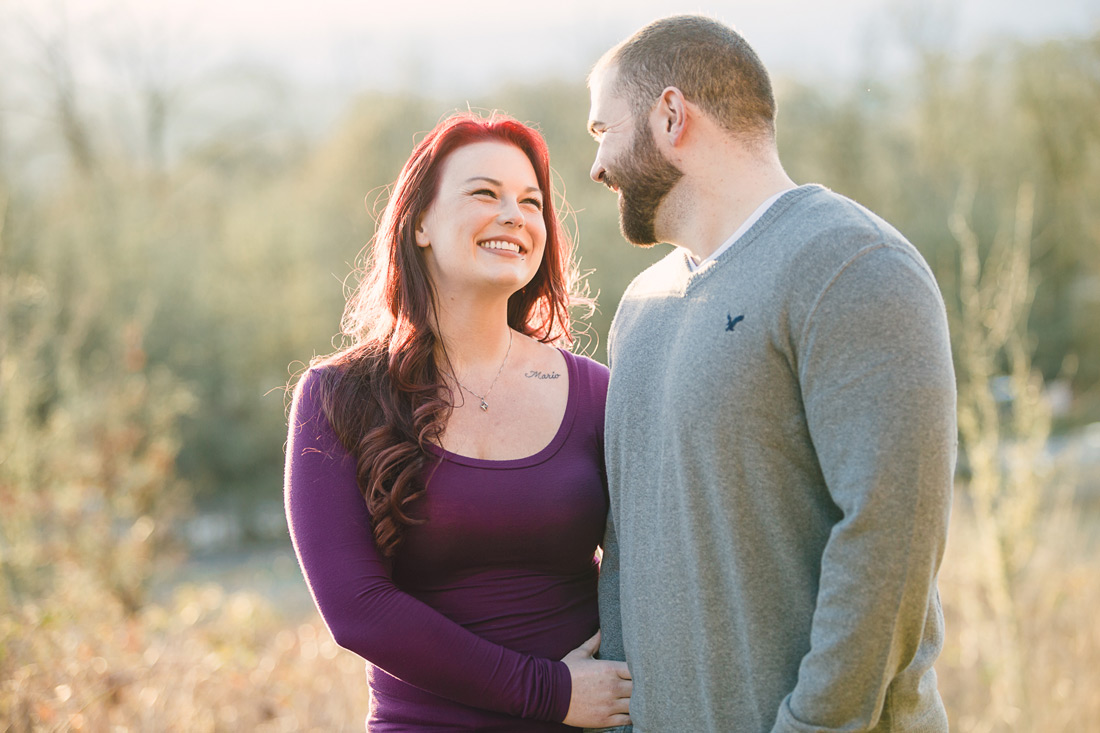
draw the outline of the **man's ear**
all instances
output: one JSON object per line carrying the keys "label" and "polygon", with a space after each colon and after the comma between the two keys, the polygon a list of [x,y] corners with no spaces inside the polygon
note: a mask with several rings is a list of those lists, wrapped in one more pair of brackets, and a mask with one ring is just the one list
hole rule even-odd
{"label": "man's ear", "polygon": [[688,112],[687,103],[681,90],[673,86],[669,86],[662,91],[655,110],[659,123],[658,134],[663,134],[670,145],[675,146],[680,143],[685,133],[688,122]]}

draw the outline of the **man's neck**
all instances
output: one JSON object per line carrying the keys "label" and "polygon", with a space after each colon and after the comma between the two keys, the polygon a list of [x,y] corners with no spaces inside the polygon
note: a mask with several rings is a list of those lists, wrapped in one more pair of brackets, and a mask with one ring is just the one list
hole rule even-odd
{"label": "man's neck", "polygon": [[714,250],[704,258],[700,259],[689,254],[690,264],[691,269],[694,270],[706,263],[717,258],[727,249],[732,247],[752,229],[755,225],[786,192],[793,189],[785,188],[771,196],[758,206],[750,216],[728,237]]}
{"label": "man's neck", "polygon": [[720,247],[766,200],[778,193],[796,187],[794,181],[785,173],[776,153],[750,153],[743,150],[719,149],[711,156],[701,156],[684,167],[684,176],[662,204],[658,214],[658,223],[664,225],[663,240],[687,250],[700,262]]}

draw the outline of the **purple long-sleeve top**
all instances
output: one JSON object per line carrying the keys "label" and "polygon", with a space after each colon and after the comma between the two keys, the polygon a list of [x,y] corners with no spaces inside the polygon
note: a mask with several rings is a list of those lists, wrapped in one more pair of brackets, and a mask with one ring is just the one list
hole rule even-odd
{"label": "purple long-sleeve top", "polygon": [[603,458],[603,424],[608,372],[601,364],[563,351],[569,379],[567,406],[560,427],[548,446],[526,458],[496,461],[463,457],[432,446],[435,460],[425,472],[427,490],[413,511],[424,523],[409,528],[393,563],[385,561],[373,542],[368,511],[357,484],[354,458],[342,445],[319,407],[317,372],[309,372],[298,387],[291,415],[285,481],[285,504],[292,540],[311,593],[336,642],[367,660],[372,705],[368,726],[370,731],[449,730],[552,731],[572,729],[562,724],[572,695],[569,671],[560,659],[598,630],[596,548],[602,537],[608,504]]}

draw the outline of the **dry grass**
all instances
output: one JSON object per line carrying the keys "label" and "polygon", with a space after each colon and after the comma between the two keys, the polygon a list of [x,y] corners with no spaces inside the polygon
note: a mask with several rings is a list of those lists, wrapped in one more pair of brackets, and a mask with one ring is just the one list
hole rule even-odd
{"label": "dry grass", "polygon": [[939,585],[948,629],[945,647],[938,663],[939,688],[947,706],[953,732],[970,733],[1005,731],[1040,733],[1086,730],[1100,718],[1100,618],[1095,611],[1100,605],[1100,563],[1096,525],[1100,518],[1078,506],[1055,507],[1037,517],[1034,530],[1035,548],[1016,575],[1012,587],[1017,651],[1022,670],[1022,698],[1006,705],[992,705],[991,689],[1005,672],[1000,621],[989,596],[987,582],[989,558],[984,555],[973,512],[964,500],[957,501]]}
{"label": "dry grass", "polygon": [[[1037,281],[1030,271],[1035,193],[1031,184],[1020,184],[1013,206],[1003,206],[1004,220],[986,248],[971,223],[976,181],[969,180],[962,185],[950,226],[958,244],[958,303],[949,302],[958,375],[960,452],[967,476],[960,484],[940,585],[950,634],[938,668],[954,730],[972,733],[1074,731],[1093,726],[1100,717],[1100,676],[1094,667],[1100,656],[1100,621],[1094,612],[1099,600],[1096,512],[1070,499],[1082,477],[1069,475],[1047,457],[1053,415],[1039,373],[1032,367],[1032,342],[1026,328]],[[1003,384],[1008,394],[997,397],[994,384]]]}
{"label": "dry grass", "polygon": [[362,730],[368,702],[363,666],[356,657],[339,649],[317,618],[292,625],[279,618],[269,601],[249,592],[228,594],[216,585],[180,587],[169,605],[150,605],[131,617],[118,604],[92,590],[95,584],[75,570],[64,587],[69,589],[39,604],[28,604],[0,621],[0,680],[0,718],[12,733],[35,731],[325,731]]}
{"label": "dry grass", "polygon": [[[293,621],[281,616],[272,601],[250,592],[229,593],[215,584],[180,586],[169,602],[149,605],[131,616],[79,568],[64,568],[57,592],[50,598],[5,613],[0,625],[0,718],[11,732],[74,730],[101,731],[362,731],[369,701],[362,660],[337,647],[316,615]],[[1038,518],[1036,547],[1013,584],[1026,696],[1015,709],[991,709],[990,687],[999,674],[998,624],[985,589],[985,567],[972,510],[962,498],[955,507],[940,586],[949,633],[937,668],[953,731],[972,733],[999,731],[1038,733],[1083,730],[1085,721],[1100,720],[1100,619],[1094,610],[1100,606],[1100,559],[1096,530],[1100,517],[1077,506],[1055,507]]]}

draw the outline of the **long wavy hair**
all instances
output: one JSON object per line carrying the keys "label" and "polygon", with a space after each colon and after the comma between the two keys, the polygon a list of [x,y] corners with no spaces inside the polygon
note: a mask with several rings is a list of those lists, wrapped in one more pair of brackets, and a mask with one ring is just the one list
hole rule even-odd
{"label": "long wavy hair", "polygon": [[314,359],[310,368],[319,368],[320,406],[346,449],[357,459],[357,478],[371,517],[373,536],[380,553],[392,559],[408,526],[420,523],[409,510],[427,489],[426,470],[434,459],[426,446],[438,442],[454,403],[436,360],[435,292],[414,233],[421,216],[436,197],[442,168],[449,155],[460,147],[477,142],[498,141],[514,145],[526,154],[549,204],[542,209],[547,237],[542,262],[531,282],[508,298],[507,316],[509,327],[547,344],[571,345],[570,306],[592,304],[576,290],[580,284],[572,241],[563,228],[554,204],[548,148],[539,132],[504,114],[457,113],[443,120],[417,144],[393,186],[359,274],[359,284],[348,301],[341,324],[346,345],[331,355]]}

